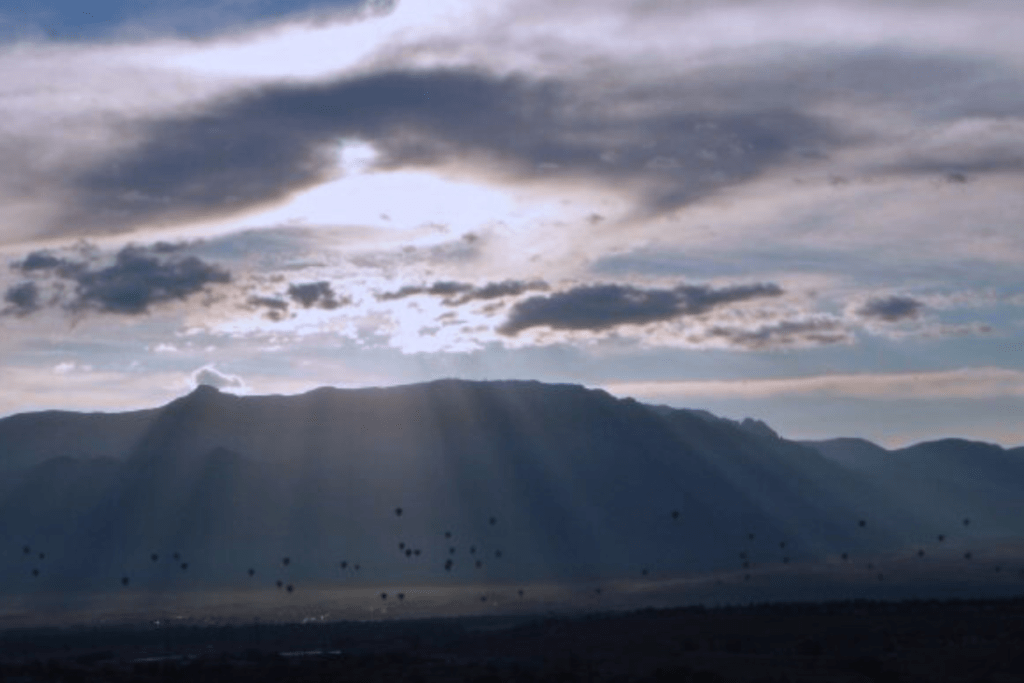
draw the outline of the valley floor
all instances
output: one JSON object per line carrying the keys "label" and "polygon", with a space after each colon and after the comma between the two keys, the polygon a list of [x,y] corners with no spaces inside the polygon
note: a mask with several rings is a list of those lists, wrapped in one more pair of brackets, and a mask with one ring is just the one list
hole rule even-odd
{"label": "valley floor", "polygon": [[340,622],[203,626],[139,626],[11,630],[0,633],[0,680],[39,681],[262,681],[587,681],[610,682],[700,681],[775,682],[788,681],[990,681],[996,683],[1024,680],[1024,597],[1003,600],[947,601],[784,603],[712,608],[648,609],[622,613],[550,616],[531,615]]}

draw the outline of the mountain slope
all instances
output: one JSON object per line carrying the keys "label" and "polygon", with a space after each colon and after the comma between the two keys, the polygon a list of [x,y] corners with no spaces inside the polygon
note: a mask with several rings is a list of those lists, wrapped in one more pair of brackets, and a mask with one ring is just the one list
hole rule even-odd
{"label": "mountain slope", "polygon": [[[950,499],[942,477],[930,479],[915,469],[887,471],[892,481],[878,482],[874,465],[854,467],[815,448],[782,439],[761,422],[736,423],[699,412],[649,406],[574,385],[444,380],[400,387],[350,390],[323,388],[298,396],[237,397],[204,387],[159,409],[116,416],[71,416],[65,429],[58,414],[18,416],[0,421],[0,451],[12,470],[0,491],[0,576],[11,590],[95,590],[128,573],[138,585],[165,589],[246,581],[249,567],[261,578],[309,581],[498,581],[637,576],[643,568],[655,573],[740,569],[742,557],[756,565],[901,550],[928,538],[948,519]],[[981,449],[974,463],[991,463],[997,482],[979,466],[973,485],[995,489],[1024,485],[1006,452]],[[42,577],[30,578],[25,558],[16,552],[25,544],[49,549]],[[893,492],[902,476],[919,477],[910,500]],[[1000,534],[1024,533],[1000,513]],[[45,425],[52,434],[36,434],[25,425]],[[909,467],[920,458],[914,451],[902,459]],[[962,465],[950,445],[950,467]],[[84,458],[79,454],[100,452],[109,458]]]}

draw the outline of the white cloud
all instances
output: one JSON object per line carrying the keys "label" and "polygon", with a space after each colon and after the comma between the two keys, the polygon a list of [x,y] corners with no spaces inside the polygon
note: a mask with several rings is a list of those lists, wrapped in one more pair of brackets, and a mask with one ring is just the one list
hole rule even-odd
{"label": "white cloud", "polygon": [[233,393],[249,393],[250,389],[241,377],[220,371],[212,364],[208,364],[192,372],[189,376],[187,382],[190,389],[194,389],[199,386],[210,386]]}

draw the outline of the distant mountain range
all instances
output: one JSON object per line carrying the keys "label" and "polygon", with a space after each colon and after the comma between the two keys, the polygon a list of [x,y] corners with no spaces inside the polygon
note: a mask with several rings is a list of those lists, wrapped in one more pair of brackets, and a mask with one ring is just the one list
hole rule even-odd
{"label": "distant mountain range", "polygon": [[618,577],[736,569],[746,562],[758,565],[902,551],[945,539],[948,544],[1024,537],[1020,495],[1024,488],[1024,450],[958,440],[934,441],[891,452],[860,438],[798,443],[783,439],[761,421],[731,421],[700,411],[651,406],[581,387],[524,381],[484,382],[441,380],[422,384],[372,389],[318,389],[302,395],[238,397],[203,386],[161,408],[120,414],[39,412],[0,419],[0,578],[10,591],[107,589],[124,575],[136,585],[165,588],[230,584],[281,577],[289,581],[505,581]]}

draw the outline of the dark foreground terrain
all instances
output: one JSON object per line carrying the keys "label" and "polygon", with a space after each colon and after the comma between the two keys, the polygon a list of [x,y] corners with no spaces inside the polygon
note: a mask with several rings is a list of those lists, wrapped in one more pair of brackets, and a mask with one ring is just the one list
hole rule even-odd
{"label": "dark foreground terrain", "polygon": [[884,681],[1024,681],[1024,598],[986,601],[911,601],[896,603],[864,601],[670,609],[571,616],[499,616],[305,624],[133,626],[10,630],[0,633],[0,680],[11,681],[355,681]]}

